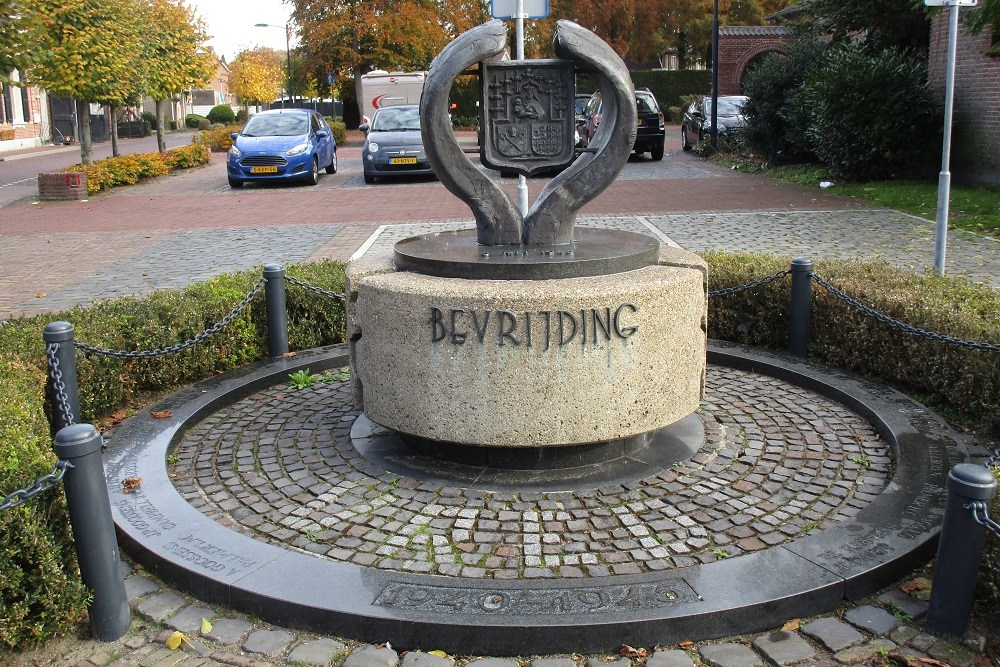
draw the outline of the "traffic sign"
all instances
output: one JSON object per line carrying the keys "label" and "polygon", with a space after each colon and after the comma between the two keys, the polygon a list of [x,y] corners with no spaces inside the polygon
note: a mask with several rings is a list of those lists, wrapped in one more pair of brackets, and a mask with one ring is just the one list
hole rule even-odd
{"label": "traffic sign", "polygon": [[[549,4],[548,0],[523,0],[523,14],[521,18],[529,18],[533,19],[546,18],[549,13]],[[516,9],[516,0],[490,0],[490,9],[492,18],[507,19],[516,19],[515,13]]]}

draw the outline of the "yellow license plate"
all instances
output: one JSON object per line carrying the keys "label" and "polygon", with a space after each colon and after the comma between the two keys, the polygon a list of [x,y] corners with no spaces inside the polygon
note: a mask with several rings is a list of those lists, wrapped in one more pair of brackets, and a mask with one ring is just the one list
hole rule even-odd
{"label": "yellow license plate", "polygon": [[256,174],[259,173],[277,173],[278,171],[277,166],[255,166],[250,168],[250,173]]}
{"label": "yellow license plate", "polygon": [[417,164],[417,157],[397,157],[395,158],[390,158],[389,163],[395,165],[413,165]]}

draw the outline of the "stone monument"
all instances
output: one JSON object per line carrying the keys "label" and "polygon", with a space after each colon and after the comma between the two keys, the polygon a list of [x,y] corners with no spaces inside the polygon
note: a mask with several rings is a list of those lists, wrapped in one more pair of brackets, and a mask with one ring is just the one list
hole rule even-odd
{"label": "stone monument", "polygon": [[[577,211],[612,183],[629,157],[637,128],[634,90],[623,61],[597,36],[572,22],[560,21],[554,37],[555,60],[499,61],[507,40],[503,22],[496,20],[468,31],[446,47],[431,65],[421,103],[422,137],[432,166],[445,187],[472,207],[476,229],[416,236],[397,243],[393,251],[370,251],[348,265],[350,352],[357,404],[369,421],[398,434],[403,443],[442,458],[473,448],[486,448],[488,462],[550,465],[569,452],[570,460],[606,460],[652,444],[655,434],[688,416],[698,407],[703,391],[706,354],[706,266],[700,258],[683,250],[661,246],[655,237],[618,230],[575,226]],[[448,100],[454,78],[476,65],[481,69],[482,164],[527,175],[565,166],[544,188],[525,216],[491,176],[465,156],[449,123]],[[606,109],[591,148],[574,159],[574,70],[596,73]],[[578,451],[598,452],[581,459]]]}

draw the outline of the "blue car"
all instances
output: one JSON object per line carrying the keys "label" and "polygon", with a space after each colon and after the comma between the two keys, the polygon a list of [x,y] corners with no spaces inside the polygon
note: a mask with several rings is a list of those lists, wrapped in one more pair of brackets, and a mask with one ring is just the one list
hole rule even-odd
{"label": "blue car", "polygon": [[228,180],[231,187],[240,188],[245,182],[301,180],[311,185],[318,183],[319,169],[324,168],[329,175],[337,171],[336,143],[332,131],[322,116],[315,111],[302,109],[280,109],[261,112],[253,116],[240,133],[232,133],[233,145],[228,154],[227,164]]}

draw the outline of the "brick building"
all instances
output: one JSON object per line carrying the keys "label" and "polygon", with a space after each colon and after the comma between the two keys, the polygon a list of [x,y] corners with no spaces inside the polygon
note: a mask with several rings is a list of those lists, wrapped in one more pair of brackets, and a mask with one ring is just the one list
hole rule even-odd
{"label": "brick building", "polygon": [[784,45],[794,37],[796,33],[791,27],[773,26],[722,26],[719,30],[719,95],[742,95],[742,79],[749,67],[769,53],[779,52],[784,53]]}
{"label": "brick building", "polygon": [[[1000,183],[1000,57],[986,56],[986,52],[1000,36],[986,28],[977,36],[968,35],[960,24],[957,46],[952,147],[950,168],[954,181],[972,183]],[[940,11],[932,22],[929,61],[929,83],[943,105],[946,73],[949,25],[948,21],[949,11]]]}
{"label": "brick building", "polygon": [[51,133],[46,94],[43,90],[33,86],[17,86],[22,77],[15,70],[10,77],[12,83],[3,83],[0,95],[0,152],[36,146],[51,139]]}

